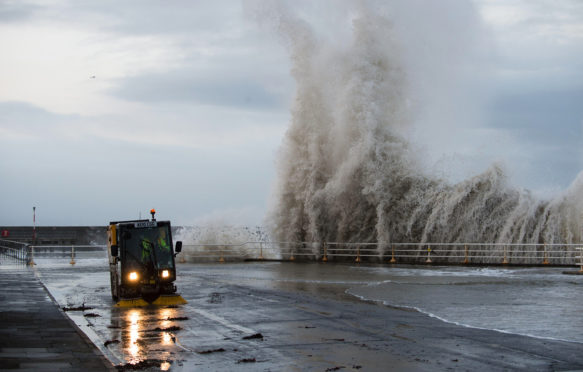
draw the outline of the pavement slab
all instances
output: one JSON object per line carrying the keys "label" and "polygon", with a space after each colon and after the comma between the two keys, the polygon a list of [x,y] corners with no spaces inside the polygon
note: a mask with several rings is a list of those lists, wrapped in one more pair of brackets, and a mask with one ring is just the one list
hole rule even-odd
{"label": "pavement slab", "polygon": [[34,269],[21,265],[2,262],[0,268],[0,370],[37,371],[103,371],[114,370],[113,366],[52,300],[49,294],[35,275]]}

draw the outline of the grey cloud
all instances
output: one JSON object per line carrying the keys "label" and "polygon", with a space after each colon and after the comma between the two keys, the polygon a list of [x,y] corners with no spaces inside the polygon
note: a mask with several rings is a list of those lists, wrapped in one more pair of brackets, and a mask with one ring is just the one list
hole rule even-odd
{"label": "grey cloud", "polygon": [[523,172],[528,174],[528,184],[535,187],[542,185],[558,184],[564,187],[570,184],[582,168],[583,150],[583,96],[583,87],[560,91],[528,92],[509,94],[503,94],[497,97],[490,107],[488,120],[491,127],[509,130],[521,145],[531,149],[531,159],[526,160],[520,167]]}
{"label": "grey cloud", "polygon": [[7,1],[3,0],[5,1],[0,1],[0,23],[5,22],[16,22],[28,18],[41,8],[36,5],[28,3],[24,1]]}
{"label": "grey cloud", "polygon": [[263,86],[252,79],[230,78],[182,76],[179,71],[167,74],[150,74],[133,77],[122,80],[119,86],[112,91],[114,95],[127,100],[147,102],[163,102],[194,103],[210,105],[242,107],[266,109],[282,107],[282,97],[275,93],[271,93]]}
{"label": "grey cloud", "polygon": [[528,131],[534,136],[538,134],[541,140],[559,143],[571,143],[576,140],[582,140],[583,106],[583,87],[579,88],[559,91],[529,92],[499,95],[492,105],[490,125],[494,127],[505,128],[513,128]]}
{"label": "grey cloud", "polygon": [[524,1],[524,4],[532,8],[534,11],[533,15],[519,22],[519,26],[537,26],[544,25],[547,30],[551,30],[557,26],[562,26],[570,24],[579,24],[583,13],[583,3],[579,0],[564,0],[560,1],[546,0],[541,0],[537,1]]}
{"label": "grey cloud", "polygon": [[203,39],[207,41],[224,39],[226,35],[236,39],[242,16],[241,3],[236,0],[218,2],[177,0],[169,1],[147,0],[129,0],[125,1],[107,0],[94,1],[90,0],[67,0],[56,3],[50,2],[31,4],[24,1],[13,1],[0,0],[0,22],[26,20],[30,22],[39,21],[60,23],[64,25],[76,25],[81,27],[124,36],[181,36],[186,40]]}
{"label": "grey cloud", "polygon": [[22,130],[41,130],[48,125],[49,125],[78,118],[74,115],[64,115],[53,113],[26,102],[4,101],[0,103],[0,127],[16,127]]}
{"label": "grey cloud", "polygon": [[172,1],[144,0],[130,0],[121,2],[114,0],[102,0],[100,1],[72,1],[62,5],[58,12],[54,10],[52,17],[70,22],[72,17],[82,21],[88,21],[99,25],[101,29],[128,34],[192,33],[195,37],[197,32],[204,32],[210,35],[214,32],[229,29],[234,19],[240,18],[240,1],[219,2],[178,0]]}

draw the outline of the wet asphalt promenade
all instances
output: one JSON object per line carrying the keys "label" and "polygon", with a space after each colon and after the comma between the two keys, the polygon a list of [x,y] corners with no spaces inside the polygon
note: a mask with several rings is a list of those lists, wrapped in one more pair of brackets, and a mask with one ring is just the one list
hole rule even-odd
{"label": "wet asphalt promenade", "polygon": [[[180,292],[190,303],[178,307],[114,308],[109,293],[109,279],[104,259],[97,259],[93,262],[79,260],[75,267],[60,261],[40,262],[35,269],[0,264],[0,369],[40,371],[102,371],[112,369],[112,363],[122,370],[223,371],[521,371],[583,371],[583,344],[579,343],[535,338],[451,324],[409,309],[396,308],[358,299],[345,293],[346,288],[386,280],[385,274],[346,265],[275,263],[205,264],[180,264],[177,282]],[[86,311],[70,311],[65,314],[59,307],[89,305],[93,317]]]}
{"label": "wet asphalt promenade", "polygon": [[115,370],[110,362],[106,360],[93,344],[74,324],[53,301],[39,280],[35,277],[34,270],[21,264],[7,264],[1,261],[0,266],[0,370],[37,371],[100,371]]}

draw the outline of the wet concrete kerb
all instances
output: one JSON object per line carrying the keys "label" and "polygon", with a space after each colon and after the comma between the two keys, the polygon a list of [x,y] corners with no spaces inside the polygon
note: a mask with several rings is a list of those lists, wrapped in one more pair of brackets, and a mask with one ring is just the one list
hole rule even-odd
{"label": "wet concrete kerb", "polygon": [[0,268],[0,365],[3,370],[58,371],[115,371],[114,367],[85,335],[63,311],[35,274],[35,269],[27,266],[2,262]]}

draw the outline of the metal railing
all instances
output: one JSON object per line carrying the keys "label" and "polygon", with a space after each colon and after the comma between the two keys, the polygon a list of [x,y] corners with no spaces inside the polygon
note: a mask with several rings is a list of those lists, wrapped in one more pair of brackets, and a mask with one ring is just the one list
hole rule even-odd
{"label": "metal railing", "polygon": [[579,266],[580,266],[580,272],[583,273],[583,247],[576,247],[578,248],[574,248],[579,251],[579,262],[575,263]]}
{"label": "metal railing", "polygon": [[63,258],[70,259],[69,264],[75,265],[79,254],[86,256],[86,253],[91,252],[101,252],[105,253],[107,246],[105,245],[38,245],[34,246],[30,245],[29,248],[32,265],[37,263],[33,260],[36,258],[44,259],[45,258]]}
{"label": "metal railing", "polygon": [[196,244],[184,245],[183,252],[179,258],[179,262],[210,262],[214,261],[223,262],[231,260],[260,260],[264,259],[321,261],[325,262],[329,260],[380,263],[414,263],[465,264],[538,265],[574,266],[583,261],[583,250],[577,251],[577,246],[582,248],[583,244],[473,243],[393,243],[389,244],[328,242],[323,243],[305,242],[278,242],[250,241],[236,244]]}
{"label": "metal railing", "polygon": [[[397,264],[401,263],[414,264],[431,263],[449,265],[461,264],[472,265],[533,265],[580,266],[583,272],[583,244],[532,244],[510,243],[393,243],[389,244],[328,242],[323,243],[307,242],[283,242],[249,241],[244,243],[197,244],[183,245],[183,251],[177,257],[177,262],[218,262],[251,260],[318,261],[361,262]],[[3,255],[34,265],[34,258],[57,257],[71,258],[69,264],[74,265],[79,254],[90,252],[106,252],[106,245],[68,245],[34,246],[0,239],[0,247]]]}
{"label": "metal railing", "polygon": [[28,264],[31,262],[31,258],[30,251],[28,244],[10,240],[0,239],[0,257],[1,261],[5,261],[12,262]]}

